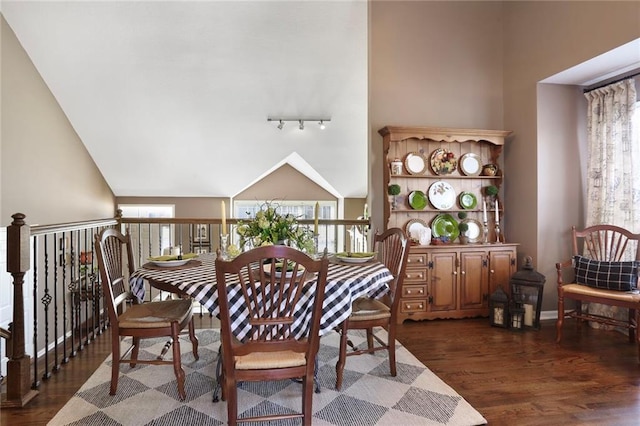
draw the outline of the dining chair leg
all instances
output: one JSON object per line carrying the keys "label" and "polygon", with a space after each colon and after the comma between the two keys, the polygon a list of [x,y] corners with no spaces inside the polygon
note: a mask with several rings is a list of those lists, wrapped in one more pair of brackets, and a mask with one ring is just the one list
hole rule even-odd
{"label": "dining chair leg", "polygon": [[132,347],[130,367],[133,368],[136,366],[139,353],[140,343],[140,337],[133,337],[132,342]]}
{"label": "dining chair leg", "polygon": [[303,413],[303,424],[306,426],[310,426],[312,419],[312,405],[313,393],[314,389],[315,377],[311,377],[307,375],[304,379],[303,388],[302,415]]}
{"label": "dining chair leg", "polygon": [[560,343],[562,336],[562,331],[564,316],[564,302],[563,295],[559,294],[558,298],[558,302],[556,326],[556,343]]}
{"label": "dining chair leg", "polygon": [[235,380],[225,380],[223,386],[223,394],[226,394],[227,403],[228,425],[233,426],[237,425],[237,384]]}
{"label": "dining chair leg", "polygon": [[185,385],[185,373],[181,365],[181,357],[179,337],[179,328],[177,322],[173,322],[171,326],[172,330],[173,348],[173,363],[175,375],[177,379],[178,392],[181,400],[183,400],[186,398]]}
{"label": "dining chair leg", "polygon": [[117,328],[112,328],[116,332],[112,333],[112,370],[110,386],[110,395],[115,395],[116,393],[118,383],[120,360],[120,338],[117,333]]}
{"label": "dining chair leg", "polygon": [[388,344],[387,342],[389,361],[390,369],[390,373],[394,378],[397,374],[396,363],[396,350],[395,339],[396,333],[395,324],[391,323],[387,331],[388,333]]}
{"label": "dining chair leg", "polygon": [[189,337],[192,344],[192,351],[194,355],[194,357],[197,361],[199,359],[198,348],[199,342],[195,334],[195,329],[194,322],[193,317],[189,323],[188,328]]}
{"label": "dining chair leg", "polygon": [[372,328],[368,328],[366,329],[367,345],[368,349],[371,351],[374,347],[373,329]]}
{"label": "dining chair leg", "polygon": [[335,386],[336,390],[340,390],[342,385],[343,377],[343,372],[345,365],[346,361],[347,341],[347,321],[343,321],[340,332],[340,341],[339,356],[338,361],[336,365],[336,384]]}

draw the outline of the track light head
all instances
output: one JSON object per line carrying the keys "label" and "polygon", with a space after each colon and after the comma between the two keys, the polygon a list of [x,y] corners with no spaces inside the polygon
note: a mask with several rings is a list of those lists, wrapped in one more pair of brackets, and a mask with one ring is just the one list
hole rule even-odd
{"label": "track light head", "polygon": [[304,130],[304,122],[303,120],[299,120],[299,128],[300,130]]}
{"label": "track light head", "polygon": [[284,124],[283,120],[279,120],[279,123],[277,127],[280,130],[282,130],[284,126]]}
{"label": "track light head", "polygon": [[324,120],[320,120],[319,125],[321,130],[324,130],[326,127],[324,123]]}

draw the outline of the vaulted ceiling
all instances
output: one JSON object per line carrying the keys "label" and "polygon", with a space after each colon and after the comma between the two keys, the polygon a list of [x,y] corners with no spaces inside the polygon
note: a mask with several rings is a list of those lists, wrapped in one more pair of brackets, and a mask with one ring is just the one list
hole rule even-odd
{"label": "vaulted ceiling", "polygon": [[[114,192],[118,196],[233,196],[283,163],[289,163],[339,197],[364,197],[367,192],[367,3],[363,1],[184,1],[138,2],[2,1],[0,10]],[[316,121],[307,121],[302,131],[297,122],[287,122],[281,131],[268,117],[303,118],[332,118],[323,131]]]}

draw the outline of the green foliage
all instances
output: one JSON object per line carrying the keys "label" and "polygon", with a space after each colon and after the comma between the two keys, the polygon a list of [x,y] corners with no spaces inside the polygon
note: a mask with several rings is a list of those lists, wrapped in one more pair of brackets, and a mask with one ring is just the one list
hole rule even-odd
{"label": "green foliage", "polygon": [[467,218],[467,212],[463,211],[459,211],[457,215],[459,219],[463,220]]}
{"label": "green foliage", "polygon": [[490,196],[494,196],[498,194],[498,190],[497,186],[493,185],[490,185],[485,187],[485,191],[486,195]]}
{"label": "green foliage", "polygon": [[246,221],[238,221],[237,232],[240,237],[240,247],[244,246],[246,242],[251,241],[255,247],[275,244],[279,242],[286,241],[291,245],[301,250],[308,250],[312,249],[314,244],[312,231],[307,227],[299,225],[297,218],[290,214],[281,215],[278,211],[278,206],[266,201],[261,207],[253,219]]}
{"label": "green foliage", "polygon": [[401,190],[400,186],[397,184],[390,184],[388,187],[388,194],[394,196],[396,196],[400,194]]}

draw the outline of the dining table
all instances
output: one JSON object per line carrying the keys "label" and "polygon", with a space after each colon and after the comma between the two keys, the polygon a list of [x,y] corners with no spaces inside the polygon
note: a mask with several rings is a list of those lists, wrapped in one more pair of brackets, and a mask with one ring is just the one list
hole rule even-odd
{"label": "dining table", "polygon": [[[327,275],[320,330],[320,336],[328,333],[348,318],[352,310],[352,302],[360,297],[382,298],[389,290],[389,284],[394,278],[389,269],[382,263],[376,260],[358,263],[350,263],[339,260],[334,256],[330,256]],[[141,300],[145,290],[145,280],[157,289],[191,297],[198,302],[213,315],[218,316],[219,311],[214,253],[204,253],[180,266],[170,267],[159,266],[153,263],[145,263],[130,276],[131,291]],[[248,311],[245,307],[240,286],[227,282],[227,289],[232,320],[231,328],[235,336],[242,341],[251,330],[248,320]],[[301,320],[299,328],[302,328],[305,321]]]}

